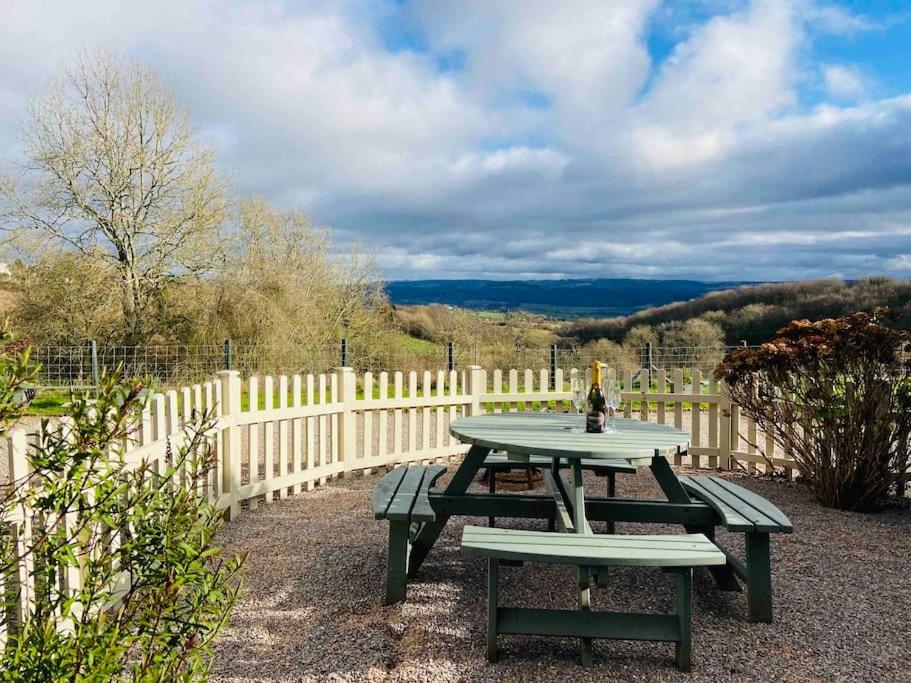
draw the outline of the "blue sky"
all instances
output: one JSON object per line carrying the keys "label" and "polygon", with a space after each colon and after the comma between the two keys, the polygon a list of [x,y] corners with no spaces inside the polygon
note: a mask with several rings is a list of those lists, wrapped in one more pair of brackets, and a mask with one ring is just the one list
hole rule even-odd
{"label": "blue sky", "polygon": [[400,2],[389,0],[215,0],[146,2],[5,0],[0,3],[0,157],[13,162],[20,157],[19,123],[26,105],[84,48],[105,47],[154,67],[192,114],[200,136],[216,145],[220,165],[239,195],[262,194],[282,206],[304,208],[317,223],[332,225],[339,246],[362,243],[390,278],[459,277],[692,277],[706,279],[780,279],[881,274],[911,277],[911,2],[800,0],[593,1],[491,0]]}

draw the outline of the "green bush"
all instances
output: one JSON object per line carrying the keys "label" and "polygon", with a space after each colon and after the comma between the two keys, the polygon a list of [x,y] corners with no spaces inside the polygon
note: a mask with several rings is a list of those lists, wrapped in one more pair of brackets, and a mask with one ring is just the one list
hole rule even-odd
{"label": "green bush", "polygon": [[[210,441],[210,419],[197,414],[160,463],[136,462],[125,451],[148,391],[139,382],[121,382],[114,376],[104,378],[96,397],[76,396],[69,410],[72,418],[57,428],[45,423],[42,436],[29,454],[29,472],[0,493],[0,528],[11,529],[24,540],[17,545],[8,532],[0,549],[0,574],[10,576],[20,567],[27,567],[29,581],[34,587],[34,597],[17,616],[17,596],[6,596],[8,603],[0,616],[0,631],[7,631],[8,640],[0,649],[0,680],[11,681],[193,681],[206,679],[210,661],[210,643],[226,621],[237,595],[242,557],[227,557],[216,541],[223,514],[203,496],[214,453]],[[16,416],[9,389],[28,375],[27,355],[8,352],[0,354],[0,420],[8,421]],[[30,510],[25,522],[13,515],[24,508]]]}
{"label": "green bush", "polygon": [[882,311],[872,315],[864,313],[812,323],[806,320],[794,321],[778,331],[778,338],[755,349],[736,349],[719,365],[716,376],[728,385],[732,400],[741,406],[742,412],[755,420],[796,463],[803,480],[825,506],[851,510],[870,510],[881,506],[908,467],[911,426],[911,379],[906,375],[900,352],[909,336],[890,327]]}

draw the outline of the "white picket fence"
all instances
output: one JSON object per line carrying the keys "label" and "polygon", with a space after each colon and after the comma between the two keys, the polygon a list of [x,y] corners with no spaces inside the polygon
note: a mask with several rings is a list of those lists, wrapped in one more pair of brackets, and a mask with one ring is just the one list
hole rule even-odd
{"label": "white picket fence", "polygon": [[[197,413],[214,414],[213,438],[216,455],[207,490],[209,498],[224,508],[229,519],[237,518],[245,502],[249,509],[308,490],[332,478],[403,463],[446,460],[464,454],[467,448],[449,435],[448,424],[458,417],[493,412],[549,409],[570,410],[569,379],[579,371],[557,371],[552,385],[548,370],[501,371],[472,366],[460,371],[363,374],[359,378],[351,368],[340,368],[330,374],[248,378],[245,383],[236,371],[221,371],[213,381],[153,395],[133,435],[127,461],[148,463],[163,471],[168,445],[178,448],[186,436],[185,427]],[[677,457],[676,465],[729,468],[740,466],[767,471],[772,467],[757,451],[760,443],[769,454],[775,450],[770,438],[759,431],[754,423],[740,420],[739,412],[712,378],[704,381],[699,370],[658,371],[651,378],[645,368],[638,373],[626,372],[621,379],[624,416],[670,424],[692,433],[689,453]],[[25,615],[35,597],[33,569],[27,559],[11,576],[0,576],[1,594],[16,596],[15,613]],[[28,474],[28,451],[35,436],[16,429],[7,435],[9,472],[0,481],[16,481]],[[15,543],[28,548],[30,510],[16,510],[10,520]],[[73,591],[81,584],[77,568],[63,574],[58,590]],[[793,461],[777,455],[771,464],[792,475]],[[0,626],[0,648],[6,634]]]}

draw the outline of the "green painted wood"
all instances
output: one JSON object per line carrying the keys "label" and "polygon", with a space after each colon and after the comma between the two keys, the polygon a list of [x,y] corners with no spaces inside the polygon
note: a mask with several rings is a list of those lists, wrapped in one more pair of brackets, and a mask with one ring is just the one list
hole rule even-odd
{"label": "green painted wood", "polygon": [[[527,456],[527,462],[519,462],[515,460],[510,460],[506,453],[492,453],[485,458],[484,467],[487,468],[508,470],[512,469],[521,469],[527,466],[543,468],[550,467],[553,461],[552,457],[536,455]],[[638,467],[624,460],[582,458],[581,462],[583,469],[604,473],[623,473],[634,474],[638,471]],[[564,463],[560,466],[567,467],[569,463]]]}
{"label": "green painted wood", "polygon": [[429,491],[440,477],[447,471],[447,467],[440,465],[425,467],[425,473],[416,497],[411,513],[411,520],[419,522],[429,522],[436,520],[436,514],[431,505],[429,499]]}
{"label": "green painted wood", "polygon": [[[481,468],[484,460],[489,453],[490,448],[473,444],[453,476],[443,493],[449,496],[456,497],[463,496]],[[441,533],[448,520],[448,515],[438,515],[436,520],[423,525],[412,543],[409,559],[408,574],[414,576]]]}
{"label": "green painted wood", "polygon": [[[661,501],[616,498],[588,497],[586,501],[586,517],[591,521],[635,522],[681,524],[705,527],[712,525],[717,519],[717,513],[703,501],[693,501],[683,504],[678,504]],[[548,519],[554,515],[554,503],[550,496],[522,494],[496,495],[474,493],[457,496],[451,496],[430,490],[428,499],[438,516],[495,516],[538,519]]]}
{"label": "green painted wood", "polygon": [[408,537],[409,525],[406,521],[391,520],[389,527],[389,534],[387,564],[386,588],[384,604],[389,605],[399,602],[406,600],[407,585],[406,573],[408,557]]}
{"label": "green painted wood", "polygon": [[[761,497],[738,486],[731,484],[720,478],[707,476],[690,476],[683,485],[697,497],[703,500],[718,511],[728,529],[734,531],[791,532],[792,527],[788,519],[770,503]],[[768,513],[758,508],[763,507]]]}
{"label": "green painted wood", "polygon": [[427,468],[416,466],[406,467],[406,472],[398,489],[388,508],[386,515],[387,519],[408,521],[422,481]]}
{"label": "green painted wood", "polygon": [[689,502],[690,498],[682,486],[676,475],[664,456],[656,450],[650,462],[650,468],[657,482],[669,501],[673,503],[684,503]]}
{"label": "green painted wood", "polygon": [[553,498],[555,509],[555,522],[559,531],[563,533],[570,533],[574,532],[573,522],[566,505],[561,492],[551,471],[545,470],[543,473],[544,480]]}
{"label": "green painted wood", "polygon": [[735,508],[711,493],[700,480],[705,477],[693,476],[682,476],[678,478],[681,484],[688,493],[709,505],[717,512],[723,525],[730,531],[743,532],[753,530],[755,526],[752,521],[745,517]]}
{"label": "green painted wood", "polygon": [[680,637],[677,617],[673,615],[540,609],[507,607],[499,607],[498,612],[498,633],[516,635],[548,635],[560,637],[581,637],[610,639],[676,642]]}
{"label": "green painted wood", "polygon": [[769,537],[768,533],[746,533],[746,558],[748,610],[750,621],[772,623],[772,594]]}
{"label": "green painted wood", "polygon": [[781,533],[793,533],[793,525],[784,513],[773,504],[761,496],[745,488],[719,477],[708,477],[714,482],[753,508],[778,525]]}
{"label": "green painted wood", "polygon": [[523,455],[545,455],[551,457],[602,459],[622,459],[632,463],[649,464],[656,450],[663,455],[670,455],[689,446],[689,434],[675,428],[654,423],[617,418],[617,432],[606,434],[575,433],[571,430],[576,423],[572,415],[535,413],[505,413],[468,417],[454,421],[450,427],[450,433],[462,442]]}
{"label": "green painted wood", "polygon": [[676,648],[676,662],[679,668],[684,671],[689,671],[691,666],[692,637],[691,633],[692,613],[692,568],[685,568],[676,571],[676,606],[675,611],[679,629],[679,638]]}
{"label": "green painted wood", "polygon": [[663,536],[566,534],[469,526],[463,528],[462,548],[469,554],[515,560],[561,564],[611,566],[649,566],[660,567],[717,565],[726,563],[724,555],[702,534]]}
{"label": "green painted wood", "polygon": [[498,616],[499,607],[498,606],[498,559],[492,557],[488,559],[488,619],[487,642],[487,657],[489,662],[496,662],[498,654],[497,649],[497,636],[499,631]]}
{"label": "green painted wood", "polygon": [[372,507],[375,519],[384,519],[389,506],[405,474],[406,467],[400,466],[387,473],[374,487],[371,494]]}
{"label": "green painted wood", "polygon": [[592,531],[586,518],[585,513],[585,501],[583,473],[580,464],[578,460],[572,460],[573,484],[572,492],[573,512],[573,525],[576,533],[592,535]]}

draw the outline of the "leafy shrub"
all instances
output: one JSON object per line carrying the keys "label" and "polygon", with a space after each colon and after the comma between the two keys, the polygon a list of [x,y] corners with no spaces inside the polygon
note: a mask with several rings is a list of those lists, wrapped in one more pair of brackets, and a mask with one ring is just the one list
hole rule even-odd
{"label": "leafy shrub", "polygon": [[[29,452],[29,472],[0,490],[0,533],[0,576],[9,577],[24,570],[35,593],[31,601],[3,594],[6,603],[0,611],[0,631],[8,634],[6,644],[0,647],[0,681],[134,680],[141,681],[203,680],[210,662],[210,643],[226,621],[239,589],[240,557],[225,557],[216,540],[223,514],[204,495],[212,454],[209,419],[198,414],[171,446],[162,463],[137,461],[125,453],[148,391],[138,382],[121,383],[115,376],[104,378],[96,397],[76,396],[69,410],[73,418],[59,427],[43,424],[43,435]],[[14,418],[9,389],[27,375],[27,355],[0,354],[0,419]]]}
{"label": "leafy shrub", "polygon": [[755,349],[740,348],[727,355],[715,374],[728,385],[732,400],[741,406],[743,413],[755,420],[796,463],[803,478],[824,505],[847,510],[873,510],[882,504],[909,464],[908,438],[911,431],[911,382],[905,373],[900,352],[909,337],[889,326],[883,310],[873,314],[859,313],[839,319],[826,319],[818,322],[794,321],[778,331],[778,338]]}

